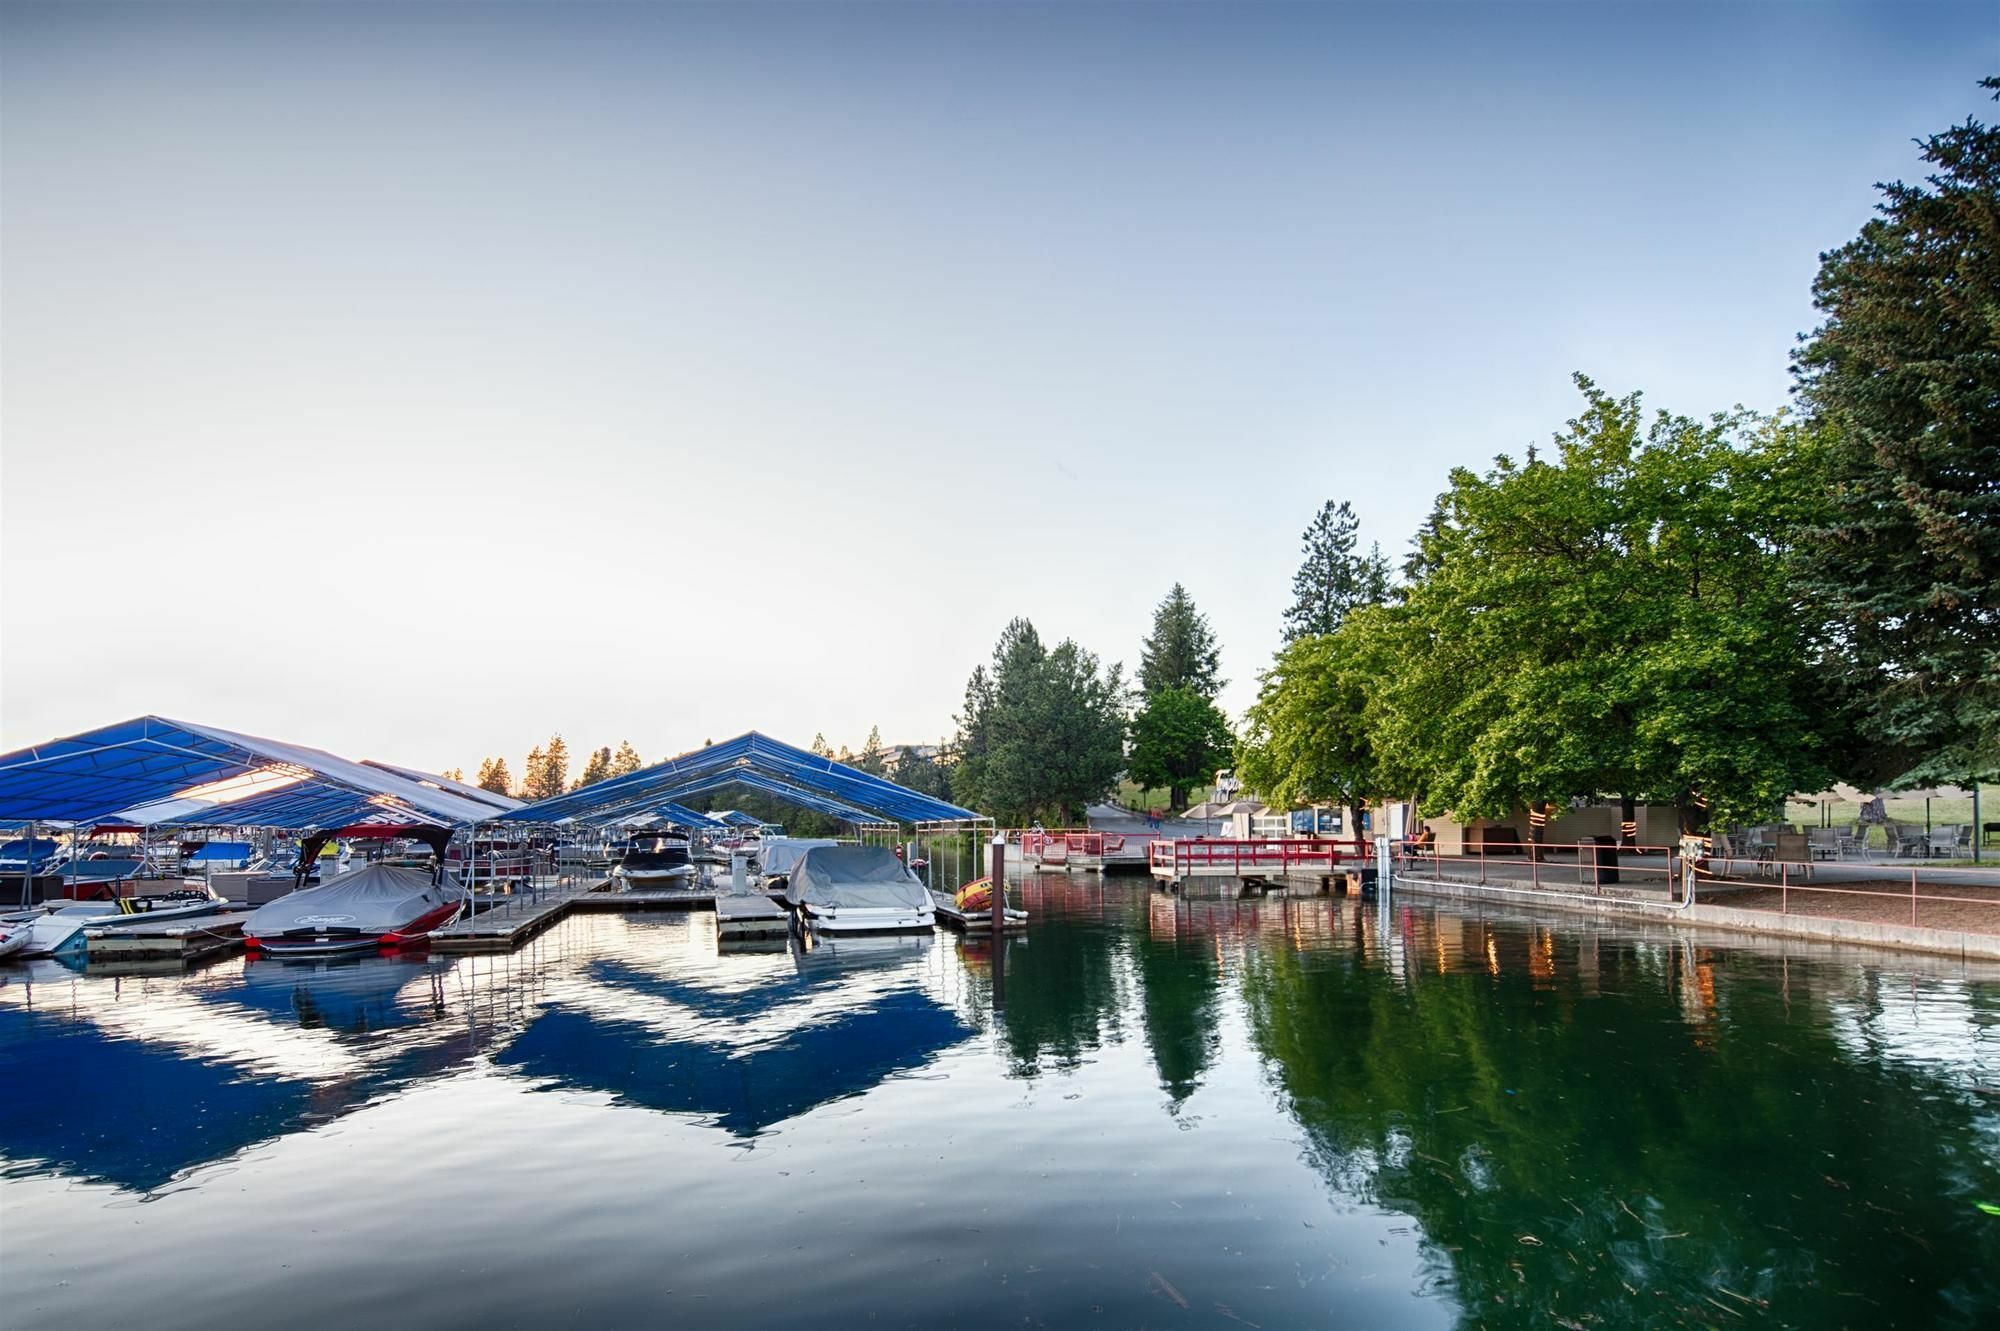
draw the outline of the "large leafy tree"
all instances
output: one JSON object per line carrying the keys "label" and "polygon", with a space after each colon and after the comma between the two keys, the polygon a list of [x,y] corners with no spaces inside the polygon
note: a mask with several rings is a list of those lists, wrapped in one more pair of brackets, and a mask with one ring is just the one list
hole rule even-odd
{"label": "large leafy tree", "polygon": [[[1921,782],[1979,777],[2000,770],[2000,128],[1971,120],[1922,141],[1922,157],[1933,169],[1923,185],[1884,184],[1879,212],[1850,243],[1823,256],[1813,295],[1824,320],[1795,355],[1800,398],[1828,430],[1833,503],[1831,515],[1799,544],[1800,591],[1827,619],[1822,667],[1838,676],[1856,701],[1861,730],[1876,746],[1860,776]],[[2000,78],[1981,84],[2000,97]]]}
{"label": "large leafy tree", "polygon": [[1189,788],[1229,761],[1233,740],[1226,716],[1206,697],[1192,687],[1168,687],[1151,694],[1132,723],[1132,746],[1126,774],[1144,788],[1167,786],[1172,809],[1186,808]]}
{"label": "large leafy tree", "polygon": [[1109,794],[1124,763],[1125,687],[1119,665],[1101,668],[1098,658],[1068,639],[1048,650],[1029,621],[1017,618],[1004,630],[994,652],[991,670],[977,667],[968,683],[955,749],[952,788],[958,801],[1012,822],[1037,817],[1064,821],[1079,816],[1085,804]]}
{"label": "large leafy tree", "polygon": [[1275,804],[1331,803],[1354,811],[1385,789],[1371,736],[1370,702],[1373,688],[1396,664],[1392,653],[1383,651],[1388,609],[1365,608],[1346,618],[1337,632],[1298,639],[1282,649],[1270,669],[1261,676],[1258,698],[1247,713],[1244,733],[1235,753],[1238,777]]}
{"label": "large leafy tree", "polygon": [[1660,413],[1647,422],[1637,396],[1610,398],[1579,375],[1585,409],[1555,440],[1554,457],[1500,458],[1485,476],[1458,469],[1421,541],[1423,575],[1385,617],[1392,648],[1373,701],[1375,756],[1416,785],[1428,810],[1496,817],[1524,804],[1609,793],[1681,804],[1740,819],[1762,816],[1793,790],[1822,788],[1831,781],[1838,729],[1806,650],[1809,635],[1788,588],[1786,541],[1821,501],[1813,438],[1789,422],[1738,412],[1702,421]]}
{"label": "large leafy tree", "polygon": [[1352,609],[1384,601],[1389,591],[1389,565],[1377,546],[1372,545],[1366,555],[1358,554],[1358,521],[1350,503],[1327,501],[1302,536],[1303,559],[1294,579],[1294,601],[1285,614],[1284,640],[1333,633]]}
{"label": "large leafy tree", "polygon": [[1152,632],[1143,642],[1137,679],[1141,690],[1148,698],[1166,689],[1186,689],[1212,701],[1225,683],[1219,677],[1219,645],[1207,617],[1200,612],[1183,586],[1176,582],[1156,608]]}

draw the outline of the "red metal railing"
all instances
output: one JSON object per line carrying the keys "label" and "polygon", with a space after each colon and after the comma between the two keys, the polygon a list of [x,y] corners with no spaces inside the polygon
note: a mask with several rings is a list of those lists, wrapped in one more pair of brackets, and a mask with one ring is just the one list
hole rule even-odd
{"label": "red metal railing", "polygon": [[1343,865],[1366,863],[1370,855],[1367,844],[1357,839],[1343,840],[1317,838],[1296,840],[1268,840],[1154,839],[1149,846],[1149,864],[1155,874],[1166,874],[1177,880],[1197,871],[1243,875],[1331,873]]}

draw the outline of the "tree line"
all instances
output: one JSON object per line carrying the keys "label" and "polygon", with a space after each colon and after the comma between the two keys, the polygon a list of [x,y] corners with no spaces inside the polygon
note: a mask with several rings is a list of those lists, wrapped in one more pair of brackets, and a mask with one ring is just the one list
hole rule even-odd
{"label": "tree line", "polygon": [[[526,757],[521,780],[516,782],[504,756],[483,759],[472,783],[483,789],[534,802],[639,770],[644,763],[630,741],[621,741],[615,751],[608,745],[588,752],[583,768],[574,782],[569,779],[570,755],[565,738],[557,731],[545,744],[536,746]],[[455,769],[445,774],[455,780],[464,780],[462,770]]]}
{"label": "tree line", "polygon": [[1580,410],[1546,447],[1452,473],[1394,581],[1376,556],[1357,556],[1339,521],[1314,529],[1334,556],[1313,582],[1330,614],[1297,615],[1248,715],[1237,761],[1242,778],[1276,801],[1414,797],[1426,812],[1495,817],[1583,796],[1676,804],[1690,830],[1707,818],[1760,821],[1789,794],[1846,779],[1865,787],[1978,781],[2000,771],[2000,235],[2000,130],[1970,120],[1921,142],[1930,173],[1921,185],[1891,184],[1858,238],[1825,255],[1812,293],[1822,321],[1792,353],[1796,411],[1733,411],[1702,418],[1645,409],[1638,392],[1613,397],[1579,374]]}

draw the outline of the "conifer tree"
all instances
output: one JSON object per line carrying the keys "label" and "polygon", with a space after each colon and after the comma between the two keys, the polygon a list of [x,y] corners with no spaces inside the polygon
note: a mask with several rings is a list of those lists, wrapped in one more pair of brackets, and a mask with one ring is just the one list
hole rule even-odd
{"label": "conifer tree", "polygon": [[1349,611],[1361,606],[1382,603],[1388,596],[1389,564],[1376,544],[1364,555],[1357,554],[1358,521],[1349,502],[1328,500],[1302,536],[1304,558],[1294,578],[1294,602],[1285,614],[1285,642],[1335,632]]}
{"label": "conifer tree", "polygon": [[504,758],[489,758],[482,760],[475,784],[481,788],[502,795],[512,796],[512,778]]}
{"label": "conifer tree", "polygon": [[623,776],[639,770],[643,766],[640,756],[628,740],[621,742],[616,752],[610,760],[609,775],[613,777]]}
{"label": "conifer tree", "polygon": [[[1853,241],[1823,256],[1813,298],[1825,319],[1794,355],[1798,391],[1828,440],[1833,515],[1798,545],[1798,598],[1825,618],[1823,668],[1846,685],[1863,735],[1875,745],[1857,776],[1913,782],[1963,781],[2000,772],[2000,202],[2000,128],[1969,120],[1922,142],[1921,157],[1934,169],[1923,185],[1883,185],[1878,214]],[[2000,99],[2000,77],[1980,84]]]}
{"label": "conifer tree", "polygon": [[1212,702],[1225,682],[1219,678],[1219,647],[1207,617],[1199,612],[1185,588],[1177,581],[1156,608],[1152,634],[1143,641],[1138,677],[1141,691],[1149,697],[1167,689],[1187,689]]}

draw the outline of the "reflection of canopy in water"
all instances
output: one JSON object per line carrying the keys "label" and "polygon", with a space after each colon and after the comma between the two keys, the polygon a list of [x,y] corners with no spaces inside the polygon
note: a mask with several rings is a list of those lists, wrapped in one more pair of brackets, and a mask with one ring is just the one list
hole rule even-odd
{"label": "reflection of canopy in water", "polygon": [[749,1135],[833,1101],[862,1093],[896,1073],[918,1068],[971,1035],[971,1028],[899,968],[923,952],[905,948],[870,954],[857,969],[820,954],[802,960],[799,974],[754,991],[720,992],[605,960],[587,968],[595,982],[554,996],[548,1008],[495,1062],[561,1087],[599,1090],[657,1111],[704,1115],[734,1134]]}
{"label": "reflection of canopy in water", "polygon": [[[426,1016],[427,1007],[400,1008],[396,997],[434,968],[370,956],[339,969],[258,962],[246,966],[240,983],[202,982],[117,996],[102,980],[37,985],[34,1008],[18,984],[0,995],[0,1146],[0,1155],[12,1161],[60,1162],[60,1173],[143,1191],[312,1121],[357,1108],[396,1088],[437,1075],[469,1057],[462,1025]],[[363,1042],[341,1033],[369,1030]]]}

